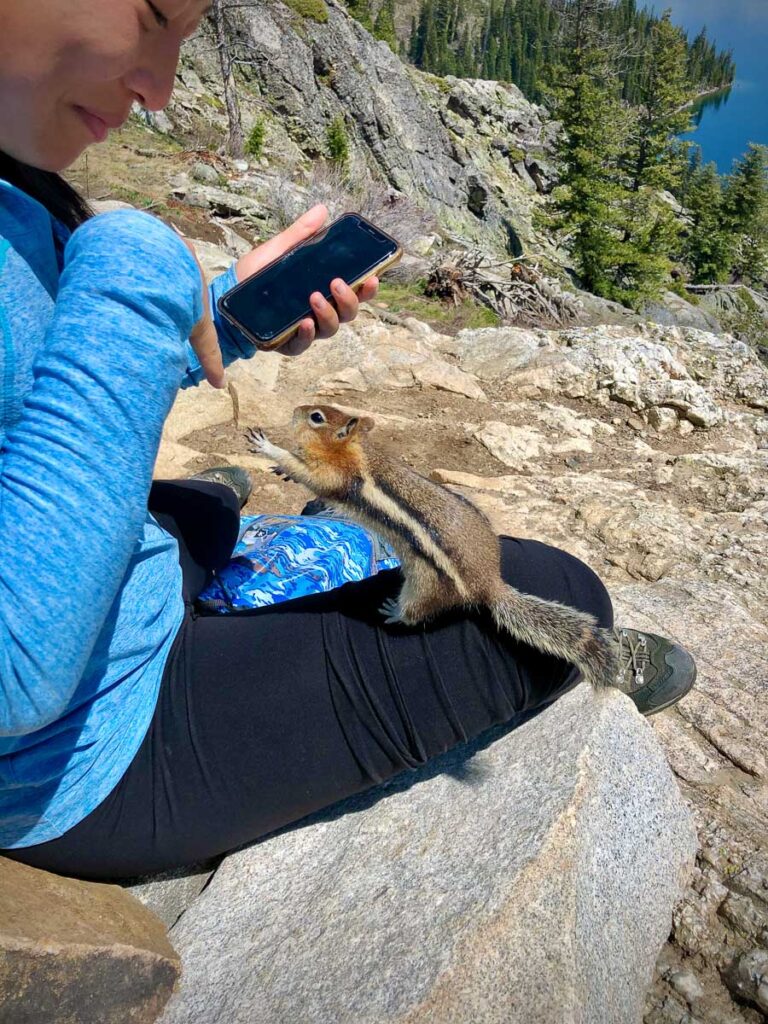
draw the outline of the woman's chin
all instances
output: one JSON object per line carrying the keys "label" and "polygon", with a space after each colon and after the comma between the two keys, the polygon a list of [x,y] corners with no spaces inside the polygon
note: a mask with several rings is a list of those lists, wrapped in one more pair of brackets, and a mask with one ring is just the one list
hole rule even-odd
{"label": "woman's chin", "polygon": [[59,174],[73,165],[88,147],[88,143],[73,140],[68,145],[60,143],[54,148],[47,147],[32,154],[30,159],[21,158],[24,162],[41,170]]}

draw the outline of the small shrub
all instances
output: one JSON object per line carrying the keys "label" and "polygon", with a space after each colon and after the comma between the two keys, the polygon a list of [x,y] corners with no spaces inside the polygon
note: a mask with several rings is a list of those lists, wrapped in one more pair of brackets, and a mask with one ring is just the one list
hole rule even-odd
{"label": "small shrub", "polygon": [[349,160],[349,144],[348,135],[342,114],[336,116],[327,129],[327,143],[330,156],[332,161],[336,164],[343,166],[347,164]]}
{"label": "small shrub", "polygon": [[324,0],[285,0],[286,4],[301,17],[310,19],[320,23],[324,23],[328,21],[328,11]]}
{"label": "small shrub", "polygon": [[199,97],[199,101],[203,104],[219,112],[223,112],[226,109],[224,104],[218,97],[205,93]]}
{"label": "small shrub", "polygon": [[311,206],[321,203],[327,207],[332,220],[344,213],[352,211],[359,212],[396,238],[407,252],[418,239],[438,232],[438,224],[433,214],[415,203],[404,194],[395,192],[384,183],[371,179],[365,168],[352,162],[345,166],[329,163],[319,163],[314,166],[307,187],[298,192],[287,179],[271,193],[271,206],[276,230],[283,230]]}
{"label": "small shrub", "polygon": [[265,123],[263,118],[259,118],[254,125],[245,144],[245,151],[246,155],[259,159],[263,153],[263,149],[266,133]]}

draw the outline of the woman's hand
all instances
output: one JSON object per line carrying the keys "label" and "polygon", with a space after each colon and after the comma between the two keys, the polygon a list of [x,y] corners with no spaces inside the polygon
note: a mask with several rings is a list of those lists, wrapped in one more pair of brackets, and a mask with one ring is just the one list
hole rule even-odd
{"label": "woman's hand", "polygon": [[[293,338],[280,349],[282,354],[297,355],[306,350],[315,338],[329,338],[336,334],[340,324],[354,320],[358,313],[360,302],[372,299],[378,291],[379,278],[373,277],[363,283],[355,293],[341,278],[333,280],[331,287],[335,304],[329,303],[320,292],[315,292],[308,299],[316,317],[303,320]],[[327,208],[319,204],[304,214],[290,227],[274,238],[253,249],[239,260],[236,266],[236,276],[240,282],[255,273],[301,242],[318,232],[324,225],[328,216]],[[190,342],[199,359],[207,380],[215,388],[225,387],[224,369],[218,338],[211,316],[205,276],[192,243],[175,228],[197,263],[203,283],[204,314],[190,334]]]}
{"label": "woman's hand", "polygon": [[[306,350],[315,338],[329,338],[336,334],[340,324],[352,321],[357,316],[360,302],[372,299],[379,288],[378,278],[372,277],[362,284],[356,292],[341,279],[336,279],[330,284],[334,299],[334,304],[329,303],[320,292],[315,292],[309,298],[315,317],[303,320],[293,338],[279,349],[282,354],[297,355]],[[274,238],[253,249],[239,260],[236,267],[237,281],[242,281],[267,265],[290,249],[319,231],[325,225],[329,213],[325,206],[319,204],[304,214],[290,227]]]}

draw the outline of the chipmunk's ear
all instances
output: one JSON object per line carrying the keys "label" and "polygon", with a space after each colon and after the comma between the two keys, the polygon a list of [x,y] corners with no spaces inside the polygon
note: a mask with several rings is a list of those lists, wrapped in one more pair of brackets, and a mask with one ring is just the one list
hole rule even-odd
{"label": "chipmunk's ear", "polygon": [[370,432],[374,426],[374,421],[368,417],[361,418],[357,417],[352,417],[335,433],[338,439],[343,440],[350,436],[357,434],[364,434]]}
{"label": "chipmunk's ear", "polygon": [[342,426],[337,430],[336,435],[338,439],[343,440],[352,435],[356,432],[360,422],[359,418],[355,417],[352,417]]}

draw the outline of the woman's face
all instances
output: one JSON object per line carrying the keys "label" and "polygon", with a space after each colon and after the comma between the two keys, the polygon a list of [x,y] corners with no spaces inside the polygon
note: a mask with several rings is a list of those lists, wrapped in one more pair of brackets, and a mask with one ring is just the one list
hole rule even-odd
{"label": "woman's face", "polygon": [[0,0],[0,150],[40,170],[60,171],[70,165],[88,145],[105,138],[109,128],[119,127],[127,118],[134,100],[151,110],[161,109],[169,101],[182,40],[195,31],[211,0]]}

